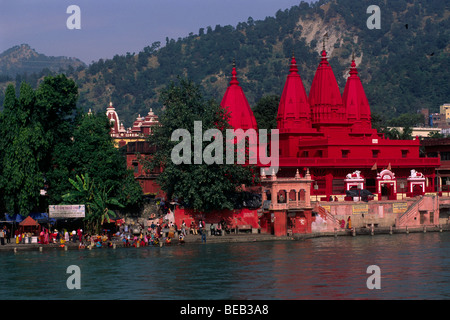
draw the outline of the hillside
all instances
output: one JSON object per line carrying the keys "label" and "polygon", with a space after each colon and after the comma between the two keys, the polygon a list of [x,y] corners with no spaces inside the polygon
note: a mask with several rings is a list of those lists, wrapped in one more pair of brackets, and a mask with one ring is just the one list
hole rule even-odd
{"label": "hillside", "polygon": [[[431,112],[437,112],[440,105],[450,101],[450,49],[448,41],[450,37],[450,14],[448,2],[437,0],[422,1],[416,0],[383,0],[379,1],[321,0],[313,4],[302,3],[284,11],[280,10],[271,17],[256,22],[251,18],[234,26],[220,26],[201,28],[195,35],[192,31],[186,38],[166,39],[166,44],[154,43],[137,54],[117,55],[112,59],[99,61],[82,70],[69,69],[66,73],[77,81],[80,93],[79,106],[87,110],[91,107],[94,111],[105,110],[111,99],[126,127],[129,127],[138,114],[145,115],[151,107],[158,113],[162,107],[158,101],[159,91],[179,76],[188,77],[203,86],[206,96],[221,101],[229,81],[232,61],[236,59],[238,78],[252,107],[263,96],[275,94],[280,95],[288,72],[290,57],[294,52],[307,93],[319,62],[319,53],[322,47],[323,34],[327,33],[326,46],[330,62],[342,92],[343,91],[352,53],[355,52],[358,70],[366,91],[372,111],[387,118],[406,113],[415,113],[419,108],[429,107]],[[366,13],[367,7],[375,4],[381,8],[381,29],[367,29],[366,22],[370,15]]]}
{"label": "hillside", "polygon": [[38,53],[27,44],[23,44],[12,47],[0,54],[0,73],[3,77],[8,76],[12,78],[19,74],[28,74],[39,73],[44,69],[49,69],[50,71],[57,72],[62,69],[66,69],[70,66],[75,69],[81,66],[84,67],[85,65],[83,62],[75,58],[59,57],[48,56]]}

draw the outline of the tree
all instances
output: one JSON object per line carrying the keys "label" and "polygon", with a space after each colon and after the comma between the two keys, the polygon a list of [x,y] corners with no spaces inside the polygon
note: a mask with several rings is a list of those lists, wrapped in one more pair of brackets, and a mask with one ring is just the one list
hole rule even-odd
{"label": "tree", "polygon": [[428,138],[433,139],[438,139],[445,138],[445,135],[440,132],[435,131],[428,133]]}
{"label": "tree", "polygon": [[0,173],[0,187],[2,191],[2,203],[5,210],[12,214],[17,213],[26,217],[31,211],[44,208],[38,208],[40,193],[46,179],[46,175],[51,166],[51,161],[55,146],[60,141],[70,138],[72,127],[72,120],[77,98],[77,88],[74,82],[63,75],[53,77],[49,76],[45,78],[37,90],[33,90],[29,84],[22,82],[20,86],[19,97],[15,98],[15,90],[12,84],[8,87],[4,104],[4,111],[0,118],[0,162],[1,166]]}
{"label": "tree", "polygon": [[23,83],[20,88],[19,98],[17,99],[15,95],[15,90],[13,86],[9,85],[6,91],[4,106],[4,110],[0,118],[0,151],[1,157],[0,174],[0,186],[4,208],[8,213],[12,214],[16,213],[26,217],[38,205],[40,190],[43,186],[44,181],[44,177],[39,165],[46,155],[48,148],[48,142],[45,138],[45,133],[42,124],[35,117],[35,102],[36,98],[33,90],[28,84]]}
{"label": "tree", "polygon": [[258,101],[253,110],[255,118],[257,122],[259,129],[277,129],[277,114],[280,100],[280,96],[276,95],[270,95],[262,98]]}
{"label": "tree", "polygon": [[394,118],[390,119],[388,122],[388,126],[401,127],[412,127],[422,125],[424,124],[424,115],[420,113],[413,114],[407,113],[406,113]]}
{"label": "tree", "polygon": [[125,158],[114,145],[109,133],[111,125],[105,114],[89,116],[81,113],[76,114],[77,88],[74,82],[63,75],[52,77],[46,77],[37,90],[33,90],[29,84],[22,82],[18,98],[16,95],[15,88],[11,85],[6,89],[3,112],[0,116],[0,191],[1,209],[11,214],[17,213],[25,217],[32,211],[40,208],[40,191],[44,186],[44,181],[48,186],[49,203],[58,204],[72,186],[68,179],[75,179],[76,175],[89,174],[98,189],[98,194],[117,198],[129,208],[138,205],[141,200],[142,190],[139,184],[134,180],[133,173],[127,169]]}
{"label": "tree", "polygon": [[108,194],[116,198],[122,203],[126,205],[128,209],[140,203],[142,195],[142,190],[138,182],[134,180],[133,174],[131,170],[127,169],[125,158],[118,149],[114,147],[113,141],[109,134],[111,125],[107,116],[103,114],[86,114],[80,115],[75,128],[72,134],[72,138],[57,145],[55,153],[53,157],[53,169],[49,174],[50,185],[49,194],[50,198],[53,203],[59,203],[71,187],[68,178],[74,179],[78,175],[88,175],[94,184],[101,190],[108,190]]}
{"label": "tree", "polygon": [[397,140],[411,140],[413,139],[412,134],[412,128],[410,127],[405,127],[401,129],[403,130],[399,130],[396,128],[383,128],[380,132],[385,134],[385,135],[388,139]]}
{"label": "tree", "polygon": [[[188,163],[175,164],[171,157],[173,148],[180,142],[171,141],[172,133],[178,129],[186,129],[190,134],[190,139],[184,142],[194,151],[194,121],[202,121],[202,134],[209,129],[217,129],[225,137],[225,130],[230,127],[227,120],[228,116],[225,110],[221,108],[219,104],[212,100],[206,101],[203,97],[198,86],[191,81],[181,78],[177,84],[172,83],[161,93],[161,102],[166,108],[160,119],[161,126],[155,129],[154,134],[150,136],[148,141],[156,150],[151,160],[143,165],[150,170],[163,167],[163,171],[159,176],[157,180],[162,189],[166,192],[169,199],[178,198],[188,206],[200,211],[206,212],[216,209],[233,209],[235,195],[243,183],[249,185],[257,181],[252,171],[254,167],[234,164],[226,164],[225,157],[225,152],[220,156],[223,164],[214,163],[206,164],[203,160],[201,164],[194,164],[195,151],[190,155]],[[202,152],[211,142],[202,141]],[[224,141],[216,140],[225,149]]]}
{"label": "tree", "polygon": [[86,223],[87,231],[90,232],[99,233],[102,225],[106,220],[109,224],[111,218],[116,217],[116,214],[112,208],[123,208],[124,206],[115,198],[109,196],[112,189],[106,190],[105,185],[101,188],[91,181],[88,174],[84,175],[81,175],[81,177],[77,175],[75,180],[71,179],[69,181],[73,187],[73,190],[63,196],[64,200],[70,203],[84,203],[86,207],[86,215],[84,219]]}

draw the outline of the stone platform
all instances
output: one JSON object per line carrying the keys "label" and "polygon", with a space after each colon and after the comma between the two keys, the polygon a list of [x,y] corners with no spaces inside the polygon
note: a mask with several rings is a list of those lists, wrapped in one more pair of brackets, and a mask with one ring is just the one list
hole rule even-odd
{"label": "stone platform", "polygon": [[[291,236],[286,236],[278,237],[268,234],[229,234],[221,236],[206,236],[206,245],[217,243],[244,243],[266,241],[300,241],[309,239],[322,237],[361,236],[374,236],[382,234],[402,234],[415,233],[438,232],[446,232],[450,231],[450,225],[446,224],[447,225],[437,226],[390,228],[373,228],[373,232],[371,228],[357,228],[353,230],[338,230],[334,232],[319,232],[304,234],[295,234]],[[0,252],[15,252],[30,251],[69,250],[79,250],[78,243],[66,243],[66,247],[62,247],[58,244],[22,244],[10,243],[0,247]],[[193,245],[202,244],[201,235],[186,235],[184,245]],[[124,247],[122,241],[116,240],[112,242],[116,248]],[[179,245],[179,241],[175,238],[170,246]],[[112,250],[114,249],[105,247],[101,250]],[[91,250],[99,250],[97,247]],[[89,250],[87,248],[83,250]]]}

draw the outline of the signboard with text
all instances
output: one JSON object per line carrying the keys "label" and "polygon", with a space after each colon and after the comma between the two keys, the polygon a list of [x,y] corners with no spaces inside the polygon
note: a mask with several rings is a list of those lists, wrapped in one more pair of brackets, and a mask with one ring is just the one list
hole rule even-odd
{"label": "signboard with text", "polygon": [[400,214],[406,212],[407,208],[408,210],[408,204],[406,202],[403,202],[399,203],[393,203],[393,213],[396,214]]}
{"label": "signboard with text", "polygon": [[362,205],[364,204],[359,205],[353,205],[353,214],[368,214],[368,205]]}
{"label": "signboard with text", "polygon": [[85,205],[50,205],[49,208],[49,217],[52,218],[84,218],[85,216]]}

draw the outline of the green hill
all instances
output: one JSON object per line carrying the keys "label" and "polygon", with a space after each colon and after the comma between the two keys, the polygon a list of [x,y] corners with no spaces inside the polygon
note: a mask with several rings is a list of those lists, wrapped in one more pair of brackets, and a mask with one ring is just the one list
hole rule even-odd
{"label": "green hill", "polygon": [[[440,105],[450,101],[449,77],[450,49],[448,41],[450,37],[449,2],[437,0],[420,1],[416,0],[362,0],[358,1],[342,0],[322,1],[311,4],[303,2],[289,9],[281,10],[263,20],[255,21],[251,18],[234,26],[208,26],[177,40],[167,38],[165,44],[155,43],[145,48],[137,54],[117,55],[112,59],[98,61],[81,71],[70,70],[66,72],[77,81],[80,91],[79,106],[85,109],[105,110],[111,99],[127,128],[139,114],[145,115],[151,107],[158,113],[162,107],[158,101],[159,90],[179,76],[186,76],[203,86],[206,96],[220,101],[230,80],[232,60],[236,59],[239,80],[252,107],[263,96],[281,94],[289,67],[290,57],[294,52],[307,93],[319,62],[319,53],[322,48],[323,35],[327,32],[326,49],[330,57],[330,62],[342,92],[350,64],[352,52],[355,52],[357,66],[373,112],[391,117],[406,113],[415,113],[418,109],[427,107],[432,112],[437,112]],[[381,13],[381,29],[368,29],[366,23],[371,14],[365,12],[370,5],[379,5]]]}
{"label": "green hill", "polygon": [[43,69],[47,69],[51,71],[56,72],[62,69],[66,69],[70,66],[75,69],[79,67],[85,67],[85,64],[81,61],[75,58],[47,56],[39,53],[26,44],[22,44],[13,47],[0,54],[0,75],[4,77],[8,76],[12,78],[19,74],[27,74],[40,73]]}

